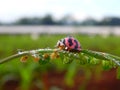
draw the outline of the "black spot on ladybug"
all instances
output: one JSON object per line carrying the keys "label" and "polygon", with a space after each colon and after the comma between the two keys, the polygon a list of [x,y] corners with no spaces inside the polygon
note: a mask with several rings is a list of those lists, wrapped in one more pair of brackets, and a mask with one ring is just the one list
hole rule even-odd
{"label": "black spot on ladybug", "polygon": [[76,43],[75,48],[76,49],[78,49],[78,43],[75,39],[74,42]]}
{"label": "black spot on ladybug", "polygon": [[57,45],[60,46],[60,43]]}
{"label": "black spot on ladybug", "polygon": [[63,43],[65,46],[65,40],[64,38]]}
{"label": "black spot on ladybug", "polygon": [[71,38],[68,39],[69,45],[70,46],[72,46],[73,45],[72,40]]}

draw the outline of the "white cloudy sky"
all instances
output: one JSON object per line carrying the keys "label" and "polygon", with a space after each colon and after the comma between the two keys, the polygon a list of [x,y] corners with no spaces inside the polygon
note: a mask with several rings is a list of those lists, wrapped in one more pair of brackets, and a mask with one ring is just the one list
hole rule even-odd
{"label": "white cloudy sky", "polygon": [[116,16],[120,17],[120,0],[0,0],[0,21],[4,22],[8,22],[13,21],[22,17],[26,17],[27,16],[31,17],[36,16],[43,16],[49,13],[53,15],[57,18],[60,18],[64,16],[65,15],[69,15],[67,14],[73,15],[74,18],[78,20],[82,20],[86,18],[87,17],[93,17],[97,19],[99,19],[105,16]]}

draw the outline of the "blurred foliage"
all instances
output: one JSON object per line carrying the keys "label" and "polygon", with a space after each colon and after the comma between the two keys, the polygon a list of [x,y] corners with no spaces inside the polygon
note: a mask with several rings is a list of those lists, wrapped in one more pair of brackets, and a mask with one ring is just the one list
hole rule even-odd
{"label": "blurred foliage", "polygon": [[[32,58],[29,58],[29,62],[25,63],[21,63],[19,58],[15,59],[12,61],[0,65],[0,85],[4,84],[10,78],[6,78],[8,75],[11,76],[16,79],[17,78],[19,78],[21,82],[21,86],[22,90],[26,90],[28,89],[30,84],[34,81],[36,82],[36,78],[40,83],[42,79],[38,78],[39,72],[41,75],[49,71],[53,71],[54,70],[58,72],[65,71],[66,71],[65,77],[65,81],[68,86],[72,86],[74,84],[72,80],[73,80],[73,78],[79,70],[85,73],[86,79],[87,80],[89,80],[91,76],[91,70],[96,70],[96,72],[102,71],[101,70],[101,68],[96,68],[98,67],[94,65],[98,62],[97,58],[95,63],[92,59],[88,61],[92,64],[91,65],[87,64],[84,65],[85,60],[83,63],[82,61],[85,57],[82,58],[82,55],[81,57],[81,61],[78,61],[78,63],[73,62],[69,64],[68,60],[67,62],[67,58],[65,58],[66,60],[63,60],[63,62],[59,59],[56,59],[52,61],[49,63],[42,65],[38,63],[32,61],[31,62]],[[30,35],[0,35],[0,57],[1,59],[10,55],[17,53],[17,49],[32,50],[32,49],[45,48],[49,47],[53,49],[56,44],[56,42],[60,39],[65,37],[67,35],[46,35],[42,34],[44,35],[39,35],[39,37],[35,39]],[[120,50],[120,46],[119,48],[120,42],[120,37],[114,36],[110,36],[106,37],[102,36],[89,36],[81,35],[77,34],[79,35],[72,35],[79,40],[83,48],[90,49],[92,50],[105,52],[113,54],[119,56]],[[107,61],[101,63],[104,63],[103,69],[105,69],[107,70],[109,66],[107,62]],[[120,77],[119,72],[119,68],[118,71],[118,78]],[[41,85],[41,88],[45,86]],[[67,64],[63,64],[64,61],[64,63],[68,63]],[[85,84],[87,81],[83,83]],[[62,56],[61,58],[63,58]],[[99,67],[99,64],[98,65]]]}
{"label": "blurred foliage", "polygon": [[119,26],[120,24],[120,18],[118,17],[111,17],[113,16],[109,17],[111,16],[102,17],[104,18],[99,21],[94,18],[90,17],[89,17],[82,21],[78,21],[74,19],[71,15],[68,15],[64,16],[58,20],[52,15],[50,14],[48,14],[42,17],[41,16],[39,17],[26,17],[20,18],[20,19],[13,22],[8,23],[4,23],[0,22],[0,25],[74,25],[79,26],[77,25],[86,26],[97,26],[95,25],[100,26]]}

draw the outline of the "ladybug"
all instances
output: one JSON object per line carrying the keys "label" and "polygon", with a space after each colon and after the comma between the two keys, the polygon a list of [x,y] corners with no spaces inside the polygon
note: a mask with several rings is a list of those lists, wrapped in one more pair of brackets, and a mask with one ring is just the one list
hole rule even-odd
{"label": "ladybug", "polygon": [[63,50],[73,52],[80,52],[81,50],[81,46],[79,42],[74,38],[70,36],[67,37],[58,41],[56,47],[60,49],[61,50]]}

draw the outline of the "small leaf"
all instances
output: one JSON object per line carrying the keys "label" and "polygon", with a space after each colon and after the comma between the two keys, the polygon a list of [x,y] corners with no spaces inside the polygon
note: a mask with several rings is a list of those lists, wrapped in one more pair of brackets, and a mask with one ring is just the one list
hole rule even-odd
{"label": "small leaf", "polygon": [[90,60],[90,64],[94,65],[99,64],[99,60],[95,58],[93,58]]}
{"label": "small leaf", "polygon": [[105,70],[107,70],[111,69],[110,62],[108,61],[103,60],[102,63],[104,71]]}
{"label": "small leaf", "polygon": [[79,57],[79,62],[82,66],[83,65],[88,63],[88,56],[83,55],[85,54],[80,54]]}
{"label": "small leaf", "polygon": [[44,56],[40,55],[41,59],[39,60],[39,64],[43,65],[48,63],[50,59],[50,56],[46,54],[42,55]]}
{"label": "small leaf", "polygon": [[66,56],[64,56],[63,61],[64,64],[68,64],[72,62],[73,60],[73,58]]}
{"label": "small leaf", "polygon": [[41,59],[40,61],[39,59],[39,64],[43,65],[48,63],[50,61],[47,59]]}

